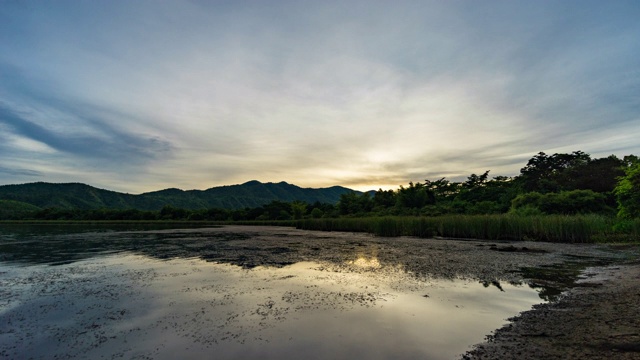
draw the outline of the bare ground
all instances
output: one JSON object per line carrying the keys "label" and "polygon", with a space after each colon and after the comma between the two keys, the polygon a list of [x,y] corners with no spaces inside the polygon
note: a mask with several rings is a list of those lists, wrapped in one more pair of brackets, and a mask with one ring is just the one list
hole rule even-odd
{"label": "bare ground", "polygon": [[511,323],[498,330],[490,337],[488,342],[477,346],[474,350],[464,355],[465,359],[640,359],[640,263],[589,269],[587,273],[593,277],[581,282],[558,301],[541,305],[512,319]]}

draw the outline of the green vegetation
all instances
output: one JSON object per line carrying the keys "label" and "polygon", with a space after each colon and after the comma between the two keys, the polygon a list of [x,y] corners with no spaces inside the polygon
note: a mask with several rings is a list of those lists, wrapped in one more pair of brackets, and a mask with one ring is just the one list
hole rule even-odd
{"label": "green vegetation", "polygon": [[[396,190],[382,190],[360,193],[337,187],[327,189],[302,189],[285,183],[263,184],[255,181],[241,185],[209,189],[203,192],[172,189],[139,195],[121,194],[93,188],[80,184],[26,184],[0,187],[0,219],[88,221],[104,220],[117,221],[211,221],[219,223],[293,225],[303,229],[368,232],[381,236],[409,236],[428,237],[435,236],[500,240],[529,240],[560,242],[640,241],[640,161],[633,154],[620,159],[614,156],[594,160],[586,153],[578,151],[572,153],[547,155],[541,152],[529,160],[518,176],[512,177],[499,176],[489,179],[489,170],[480,175],[472,174],[464,181],[455,182],[442,178],[401,186]],[[213,190],[236,205],[247,202],[239,199],[252,198],[251,206],[237,207],[211,206]],[[335,202],[307,200],[311,190],[320,198],[319,190],[336,198]],[[32,205],[52,202],[61,206],[36,206]]]}
{"label": "green vegetation", "polygon": [[640,219],[626,221],[626,228],[616,228],[617,220],[612,217],[597,215],[553,215],[521,216],[505,214],[497,215],[449,215],[433,217],[382,217],[360,218],[312,219],[298,221],[297,228],[309,230],[366,232],[381,236],[395,237],[400,236],[466,238],[494,240],[524,240],[571,243],[586,243],[611,241],[622,242],[636,242],[640,237]]}
{"label": "green vegetation", "polygon": [[19,219],[25,218],[30,216],[38,211],[42,210],[40,208],[27,203],[17,201],[9,200],[0,200],[0,219],[8,220]]}
{"label": "green vegetation", "polygon": [[626,170],[625,174],[620,180],[614,191],[618,201],[618,216],[624,219],[640,218],[640,162],[636,157]]}
{"label": "green vegetation", "polygon": [[538,210],[542,214],[575,214],[598,213],[605,214],[613,211],[606,203],[606,196],[602,194],[594,192],[591,190],[574,190],[570,191],[562,191],[558,193],[553,193],[541,194],[537,192],[531,192],[519,195],[514,198],[511,203],[511,213],[522,214],[523,209],[531,210],[532,209]]}

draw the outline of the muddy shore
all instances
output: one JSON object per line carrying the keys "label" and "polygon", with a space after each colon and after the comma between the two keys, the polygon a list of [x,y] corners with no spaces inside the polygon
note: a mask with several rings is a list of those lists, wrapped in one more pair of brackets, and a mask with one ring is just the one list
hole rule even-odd
{"label": "muddy shore", "polygon": [[588,277],[566,293],[559,301],[540,305],[512,319],[511,323],[500,329],[490,336],[487,343],[481,344],[462,358],[467,359],[613,359],[640,359],[640,289],[640,263],[588,269],[586,273]]}

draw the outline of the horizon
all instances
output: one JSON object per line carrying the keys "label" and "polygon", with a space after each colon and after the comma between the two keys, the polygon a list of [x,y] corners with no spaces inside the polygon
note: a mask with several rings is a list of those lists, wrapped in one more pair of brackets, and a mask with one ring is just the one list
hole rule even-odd
{"label": "horizon", "polygon": [[640,154],[640,41],[640,3],[635,1],[447,2],[430,1],[274,2],[168,2],[142,1],[79,2],[66,0],[54,3],[5,2],[0,12],[0,185],[38,182],[61,183],[76,182],[114,191],[137,194],[169,188],[201,190],[259,179],[262,183],[283,181],[304,188],[344,187],[360,191],[395,189],[408,183],[443,178],[457,182],[490,169],[490,176],[515,176],[533,155],[583,151],[595,158]]}
{"label": "horizon", "polygon": [[[155,189],[138,193],[126,193],[133,195],[138,195],[151,192],[175,189],[183,191],[203,191],[218,187],[233,186],[245,185],[251,182],[258,182],[262,184],[279,184],[284,183],[284,184],[296,186],[303,189],[326,189],[334,187],[340,187],[352,190],[356,190],[342,185],[332,185],[320,187],[314,187],[300,186],[291,182],[283,180],[281,181],[262,181],[253,179],[238,183],[210,186],[206,188],[198,189],[183,189],[173,186],[160,189]],[[60,185],[73,184],[86,185],[103,190],[122,192],[120,191],[96,186],[92,184],[74,181],[62,182],[38,181],[29,182],[6,184],[0,184],[0,187],[5,186],[16,186],[34,184],[40,183],[45,184]],[[357,190],[361,192],[377,191],[379,189],[370,189],[368,190]],[[386,191],[390,189],[382,189]]]}
{"label": "horizon", "polygon": [[[17,186],[41,183],[46,184],[59,185],[74,184],[85,185],[103,190],[118,192],[133,195],[138,195],[146,193],[174,189],[185,191],[205,191],[212,188],[244,185],[253,182],[258,182],[262,184],[278,184],[282,183],[305,189],[325,189],[335,187],[339,187],[346,188],[350,190],[357,190],[339,185],[332,185],[324,187],[306,187],[285,181],[271,181],[267,182],[253,179],[239,183],[218,185],[199,189],[185,189],[173,187],[169,187],[160,189],[155,189],[138,193],[124,192],[107,188],[99,187],[89,183],[76,182],[72,181],[68,182],[57,182],[39,181],[19,183],[4,184],[0,184],[0,187],[5,186]],[[365,192],[376,191],[379,189],[370,189],[364,191],[358,190],[356,191]],[[388,190],[387,188],[382,190]]]}

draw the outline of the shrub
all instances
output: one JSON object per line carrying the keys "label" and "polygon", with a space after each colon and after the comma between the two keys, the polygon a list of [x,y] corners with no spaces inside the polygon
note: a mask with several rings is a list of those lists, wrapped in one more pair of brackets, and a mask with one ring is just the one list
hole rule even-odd
{"label": "shrub", "polygon": [[[542,194],[534,192],[519,195],[512,200],[511,213],[526,212],[533,213],[533,208],[537,208],[541,212],[547,214],[583,214],[596,213],[605,214],[613,211],[606,204],[606,195],[594,192],[590,190],[573,190],[556,193],[550,193]],[[527,210],[519,210],[523,208],[527,208]]]}

